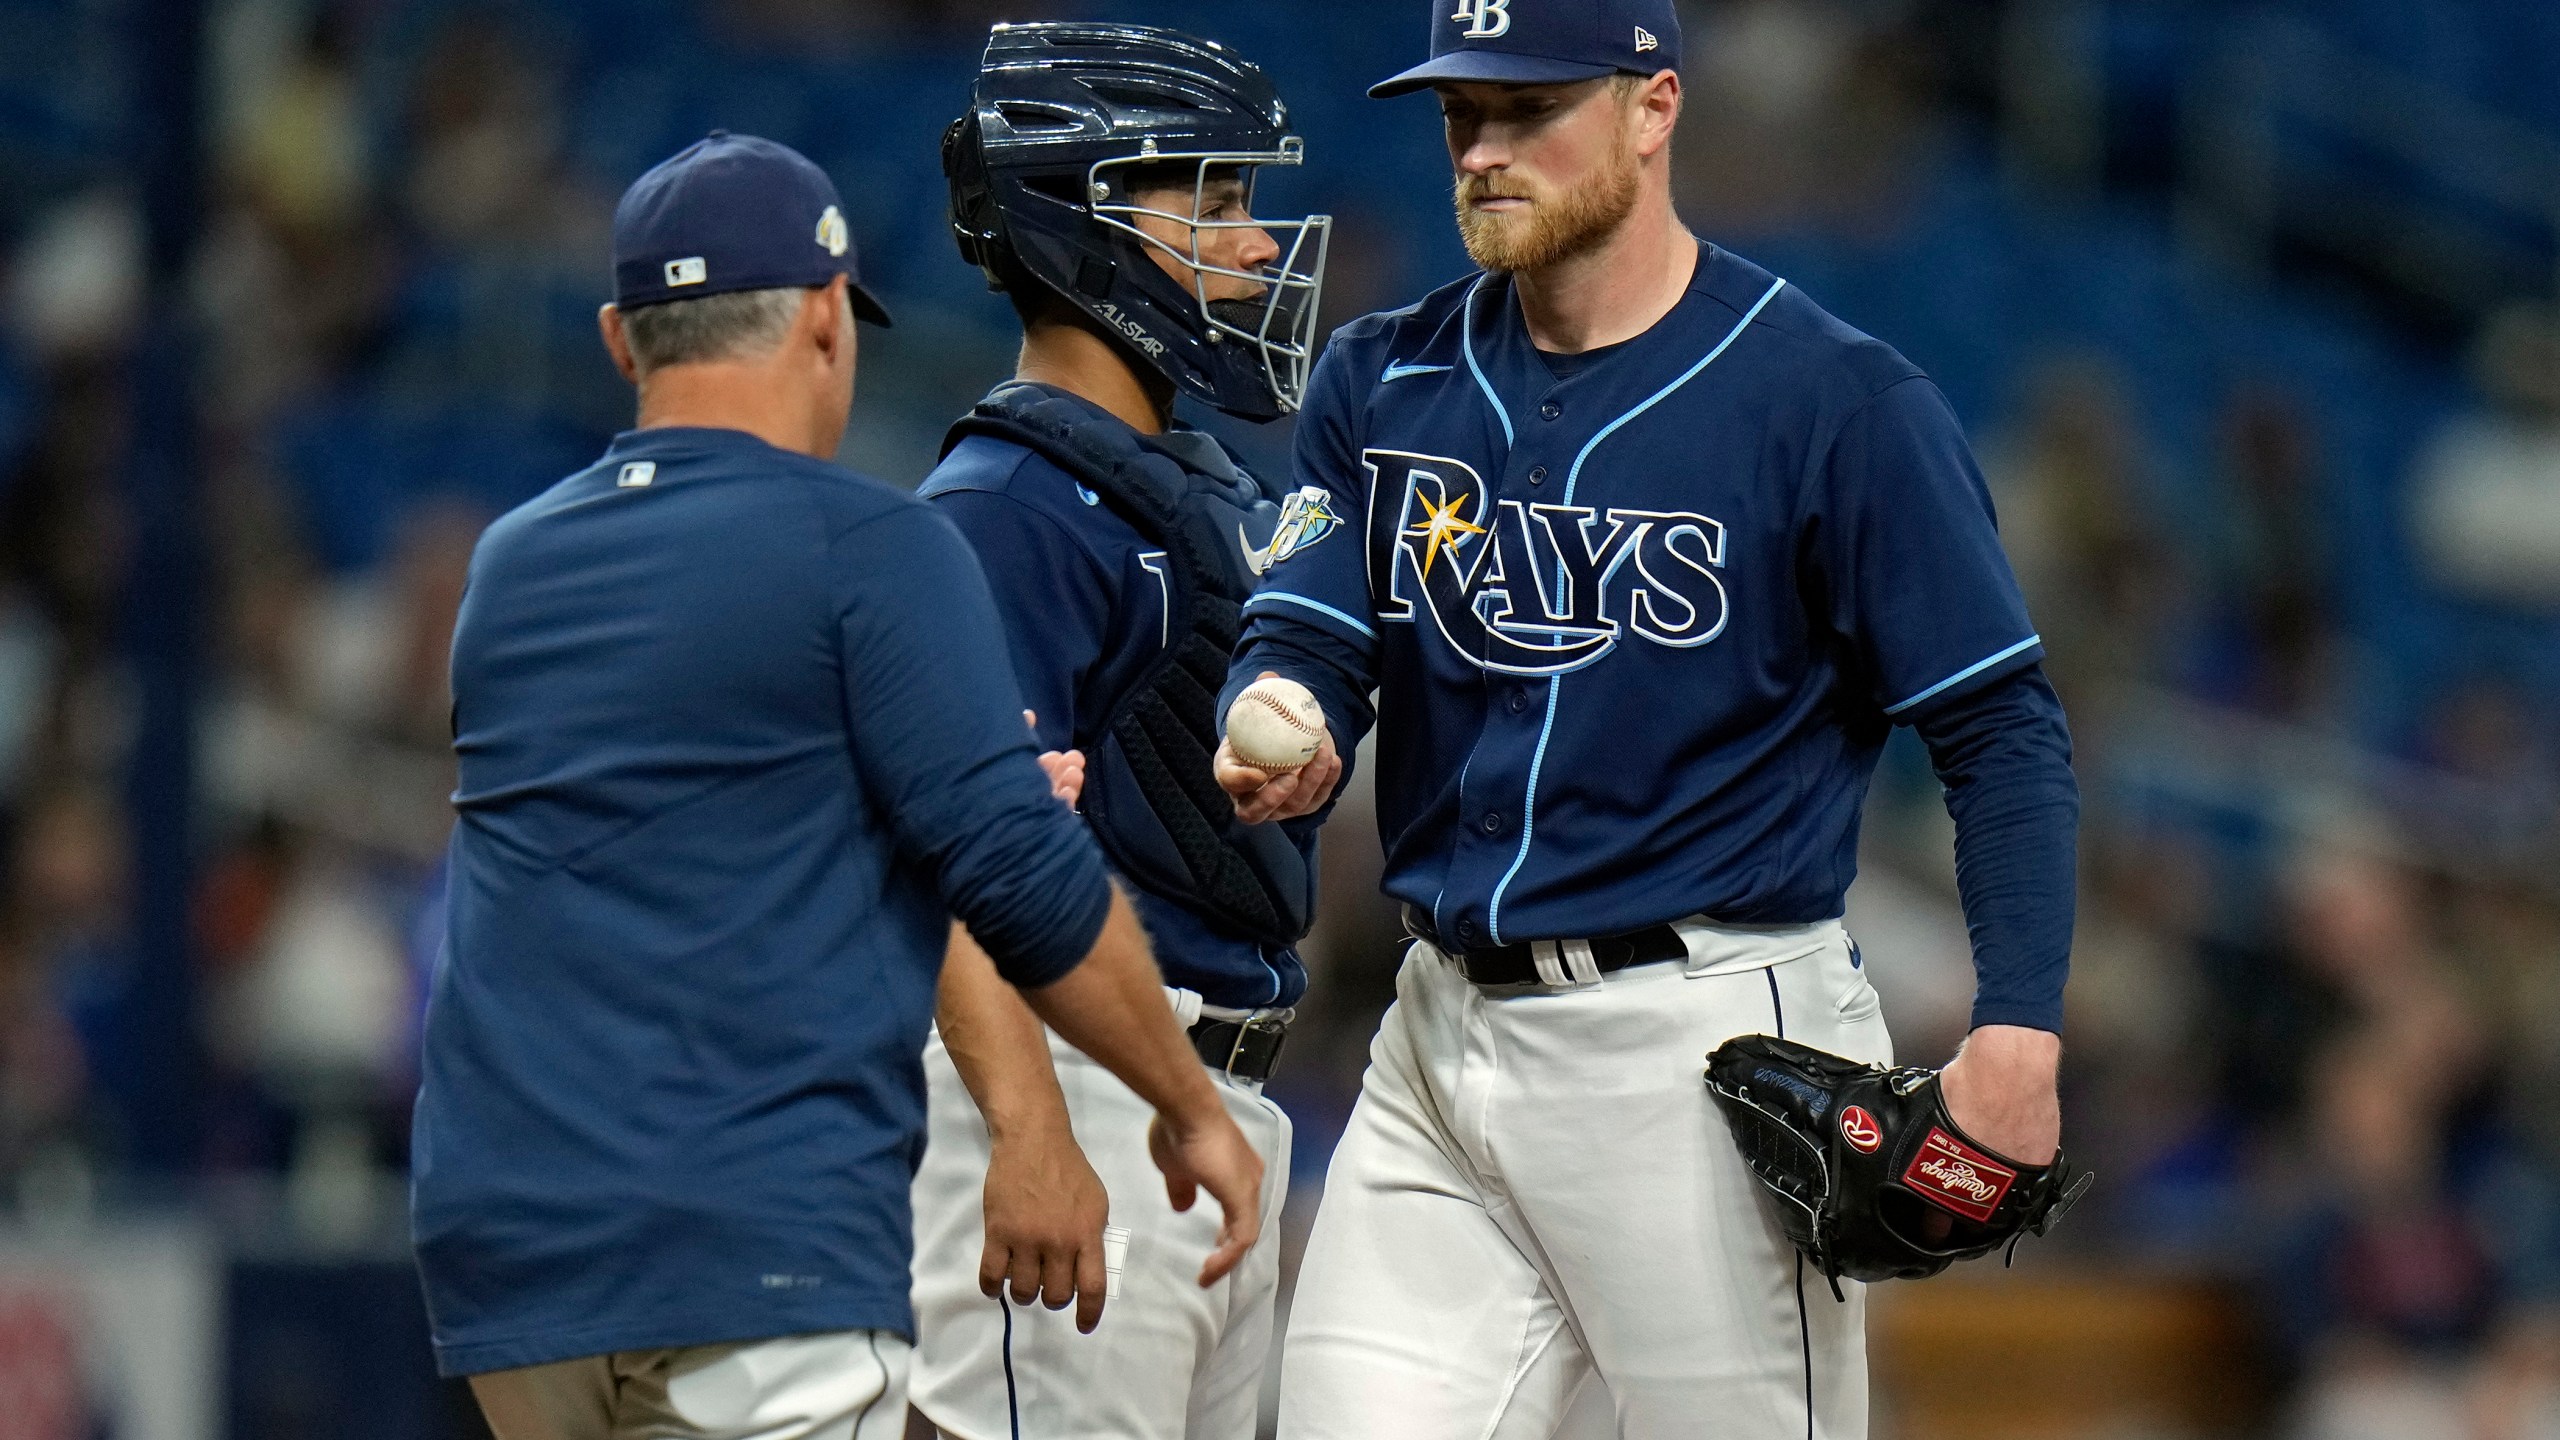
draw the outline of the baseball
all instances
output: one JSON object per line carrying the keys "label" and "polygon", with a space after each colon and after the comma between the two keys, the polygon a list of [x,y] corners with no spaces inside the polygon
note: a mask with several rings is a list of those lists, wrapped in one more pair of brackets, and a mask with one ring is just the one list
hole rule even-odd
{"label": "baseball", "polygon": [[1237,696],[1227,715],[1227,740],[1236,759],[1250,767],[1276,774],[1291,772],[1302,767],[1317,755],[1325,734],[1325,720],[1315,698],[1305,686],[1283,677],[1266,677],[1253,683]]}

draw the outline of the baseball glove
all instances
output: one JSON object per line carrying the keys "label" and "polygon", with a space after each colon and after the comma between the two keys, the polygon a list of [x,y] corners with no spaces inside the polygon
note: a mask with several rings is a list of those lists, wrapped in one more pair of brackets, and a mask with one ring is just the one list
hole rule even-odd
{"label": "baseball glove", "polygon": [[2093,1176],[2075,1173],[2060,1153],[2048,1166],[2013,1163],[1964,1136],[1946,1111],[1938,1071],[1917,1067],[1889,1069],[1850,1060],[1780,1038],[1753,1034],[1727,1041],[1709,1057],[1706,1081],[1729,1122],[1745,1163],[1764,1186],[1788,1236],[1838,1290],[1839,1276],[1865,1281],[1926,1277],[2005,1245],[2012,1254],[2023,1234],[2045,1235],[2084,1191]]}

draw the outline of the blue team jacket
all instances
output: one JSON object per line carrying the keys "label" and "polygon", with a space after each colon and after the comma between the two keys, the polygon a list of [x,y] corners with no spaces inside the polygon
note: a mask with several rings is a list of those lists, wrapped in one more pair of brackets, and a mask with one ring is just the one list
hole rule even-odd
{"label": "blue team jacket", "polygon": [[727,430],[658,429],[622,435],[603,459],[493,524],[476,551],[452,654],[459,777],[447,949],[431,988],[413,1146],[414,1233],[442,1370],[466,1374],[598,1353],[847,1328],[909,1330],[910,1180],[921,1142],[923,1046],[949,914],[962,916],[1015,982],[1038,985],[1071,969],[1097,935],[1110,893],[1100,852],[1040,776],[984,575],[951,525],[912,495]]}

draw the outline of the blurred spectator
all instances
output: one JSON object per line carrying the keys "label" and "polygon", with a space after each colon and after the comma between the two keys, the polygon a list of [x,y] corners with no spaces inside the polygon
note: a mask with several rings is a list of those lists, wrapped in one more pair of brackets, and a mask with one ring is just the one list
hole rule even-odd
{"label": "blurred spectator", "polygon": [[2023,416],[1985,442],[1982,460],[1994,494],[2004,539],[2046,648],[2048,669],[2073,718],[2076,743],[2085,747],[2128,686],[2159,682],[2190,604],[2188,568],[2166,529],[2151,520],[2149,461],[2118,370],[2101,356],[2068,354],[2044,363],[2031,380]]}
{"label": "blurred spectator", "polygon": [[60,204],[40,219],[24,242],[11,273],[5,308],[10,325],[32,354],[46,361],[100,360],[122,351],[141,319],[143,300],[143,237],[139,206],[131,195],[113,185],[102,185]]}
{"label": "blurred spectator", "polygon": [[0,1018],[0,1105],[8,1127],[0,1148],[21,1165],[69,1166],[80,1171],[115,1165],[135,1086],[157,1057],[138,1053],[125,1027],[135,961],[126,920],[131,866],[120,815],[108,796],[91,784],[57,780],[29,801],[18,835],[5,893],[0,895],[0,977],[8,1002]]}
{"label": "blurred spectator", "polygon": [[7,581],[5,569],[0,569],[0,817],[10,814],[38,740],[49,722],[59,659],[59,643],[49,619],[29,595]]}
{"label": "blurred spectator", "polygon": [[234,55],[216,166],[221,182],[193,281],[213,362],[205,371],[204,412],[226,457],[245,445],[287,401],[321,387],[376,340],[401,269],[373,200],[374,160],[354,75],[348,11],[325,4],[306,20],[301,36],[274,54]]}
{"label": "blurred spectator", "polygon": [[2211,557],[2224,634],[2219,653],[2207,659],[2207,692],[2272,716],[2318,723],[2335,714],[2344,678],[2345,646],[2332,585],[2331,488],[2319,467],[2318,443],[2310,420],[2295,397],[2271,386],[2249,382],[2232,392],[2221,415],[2221,499],[2223,504]]}
{"label": "blurred spectator", "polygon": [[1690,60],[1687,116],[1674,152],[1679,187],[1694,222],[1718,237],[1735,238],[1805,227],[1833,228],[1861,236],[1883,231],[1917,201],[1936,149],[1945,144],[1944,120],[1928,69],[1933,52],[1929,30],[1906,24],[1902,7],[1847,0],[1723,0],[1693,11],[1694,26],[1683,43]]}
{"label": "blurred spectator", "polygon": [[2483,601],[2544,610],[2560,600],[2560,317],[2546,304],[2517,304],[2500,311],[2484,326],[2476,345],[2472,371],[2485,405],[2448,421],[2418,461],[2411,489],[2415,542],[2433,577],[2450,589]]}
{"label": "blurred spectator", "polygon": [[2458,1357],[2488,1331],[2500,1295],[2482,1215],[2471,1212],[2451,1190],[2441,1101],[2425,1075],[2403,1069],[2387,1046],[2348,1041],[2335,1048],[2316,1069],[2306,1143],[2318,1167],[2312,1204],[2294,1244],[2281,1251],[2274,1279],[2309,1368],[2295,1434],[2302,1440],[2360,1440],[2364,1436],[2457,1436],[2464,1429]]}

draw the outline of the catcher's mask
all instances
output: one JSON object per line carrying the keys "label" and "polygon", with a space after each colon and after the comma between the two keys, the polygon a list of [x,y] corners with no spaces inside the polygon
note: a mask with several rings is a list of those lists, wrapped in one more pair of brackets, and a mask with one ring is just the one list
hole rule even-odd
{"label": "catcher's mask", "polygon": [[[1046,22],[993,27],[968,112],[948,127],[941,150],[958,248],[1000,290],[1040,284],[1077,308],[1127,353],[1205,403],[1248,420],[1267,420],[1298,410],[1313,360],[1331,217],[1272,220],[1249,216],[1260,169],[1303,164],[1303,141],[1288,130],[1287,108],[1263,72],[1223,46],[1166,29],[1138,25]],[[1239,230],[1263,231],[1279,249],[1269,263],[1253,268],[1219,263],[1206,252],[1216,235]],[[1207,199],[1231,179],[1242,181],[1245,217],[1217,218]],[[1250,298],[1212,299],[1215,278],[1254,286]],[[1153,218],[1189,238],[1178,244],[1140,225]],[[1161,197],[1188,191],[1187,205],[1170,209]],[[1155,257],[1167,258],[1187,281],[1167,274]]]}

